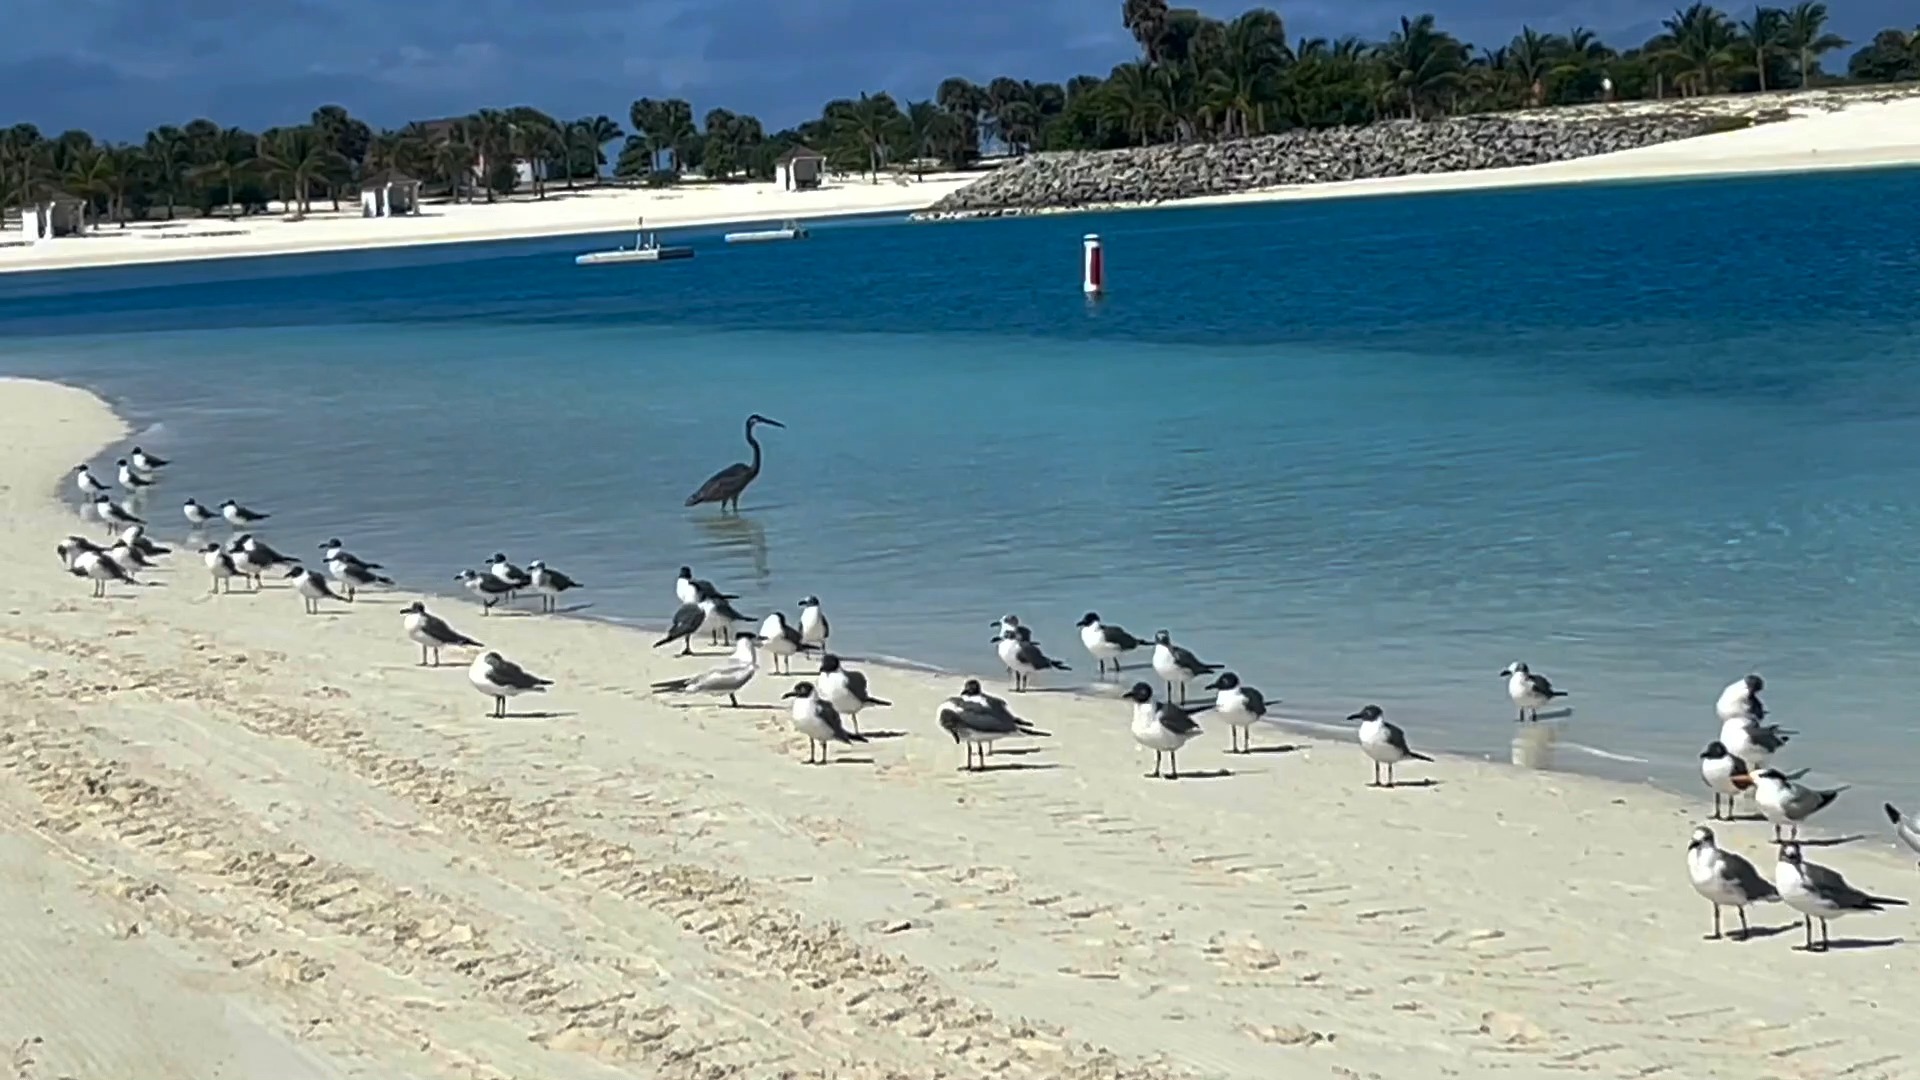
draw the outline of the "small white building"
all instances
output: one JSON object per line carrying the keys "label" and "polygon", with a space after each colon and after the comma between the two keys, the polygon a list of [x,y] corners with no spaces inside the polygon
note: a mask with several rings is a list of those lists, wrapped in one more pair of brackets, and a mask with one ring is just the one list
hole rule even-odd
{"label": "small white building", "polygon": [[362,213],[367,218],[415,215],[419,214],[421,181],[390,169],[385,169],[361,178],[359,185]]}
{"label": "small white building", "polygon": [[795,145],[779,157],[775,162],[776,180],[782,190],[793,191],[819,188],[824,170],[825,160],[823,155],[803,145]]}
{"label": "small white building", "polygon": [[21,217],[26,242],[38,242],[58,237],[80,235],[84,230],[86,201],[75,196],[56,192],[36,203],[23,207]]}

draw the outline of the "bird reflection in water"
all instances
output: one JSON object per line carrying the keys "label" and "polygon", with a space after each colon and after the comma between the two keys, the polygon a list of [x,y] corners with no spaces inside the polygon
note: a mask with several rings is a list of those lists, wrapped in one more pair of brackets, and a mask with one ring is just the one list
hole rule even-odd
{"label": "bird reflection in water", "polygon": [[1511,761],[1514,766],[1537,770],[1549,770],[1553,768],[1554,748],[1566,725],[1562,723],[1534,723],[1515,725],[1511,749]]}
{"label": "bird reflection in water", "polygon": [[744,554],[751,557],[755,578],[764,583],[770,576],[767,536],[764,527],[753,517],[737,513],[723,515],[702,515],[694,518],[695,525],[705,535],[710,550],[724,560]]}

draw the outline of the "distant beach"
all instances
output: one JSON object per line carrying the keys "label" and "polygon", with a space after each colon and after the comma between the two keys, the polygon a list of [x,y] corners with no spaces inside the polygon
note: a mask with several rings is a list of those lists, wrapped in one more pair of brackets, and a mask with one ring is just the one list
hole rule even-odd
{"label": "distant beach", "polygon": [[[887,177],[876,184],[859,178],[839,178],[817,190],[792,192],[770,183],[694,184],[665,189],[598,187],[569,192],[554,188],[545,199],[518,196],[495,203],[428,203],[419,217],[362,218],[354,206],[336,214],[318,206],[299,221],[273,216],[144,222],[125,229],[108,226],[38,245],[0,246],[0,273],[545,237],[628,233],[641,217],[649,227],[667,229],[734,223],[925,211],[994,173],[976,172]],[[1384,195],[1920,164],[1920,97],[1902,89],[1872,88],[1582,106],[1501,115],[1570,124],[1595,117],[1677,113],[1763,121],[1748,128],[1553,164],[1407,175],[1268,188],[1186,199],[1118,200],[1075,207],[1082,210]]]}

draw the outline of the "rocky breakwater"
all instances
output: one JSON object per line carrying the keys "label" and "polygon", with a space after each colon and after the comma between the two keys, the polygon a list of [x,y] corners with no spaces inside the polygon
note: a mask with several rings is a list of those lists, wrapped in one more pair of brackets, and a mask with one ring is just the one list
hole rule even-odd
{"label": "rocky breakwater", "polygon": [[1519,119],[1485,116],[1427,122],[1395,121],[1359,127],[1301,131],[1223,142],[1157,146],[1113,151],[1042,153],[1005,166],[940,200],[916,217],[928,220],[1002,216],[1145,204],[1298,185],[1541,164],[1621,151],[1697,136],[1734,126],[1725,118],[1693,116],[1624,116],[1583,119]]}

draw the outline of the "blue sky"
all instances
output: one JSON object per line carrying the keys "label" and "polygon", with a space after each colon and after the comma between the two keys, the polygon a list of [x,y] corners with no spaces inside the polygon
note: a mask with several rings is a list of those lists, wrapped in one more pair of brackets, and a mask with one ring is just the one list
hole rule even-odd
{"label": "blue sky", "polygon": [[[466,112],[484,105],[530,104],[562,117],[606,113],[623,122],[628,102],[644,95],[692,99],[698,116],[716,105],[759,115],[771,130],[807,118],[828,98],[884,89],[903,99],[927,97],[947,75],[1059,80],[1080,72],[1102,74],[1134,53],[1119,21],[1119,0],[7,0],[0,54],[0,113],[0,124],[29,120],[50,132],[77,126],[114,138],[135,138],[154,125],[206,116],[252,128],[302,120],[318,103],[337,102],[379,126]],[[1442,24],[1476,44],[1503,42],[1523,23],[1556,30],[1584,23],[1611,39],[1641,40],[1673,6],[1673,0],[1607,0],[1579,5],[1560,0],[1432,0]],[[1279,6],[1292,35],[1382,34],[1411,6],[1379,0],[1314,0]],[[1912,7],[1898,0],[1834,0],[1835,30],[1858,42],[1884,26],[1913,23]],[[1231,15],[1244,5],[1199,3],[1210,15]]]}

